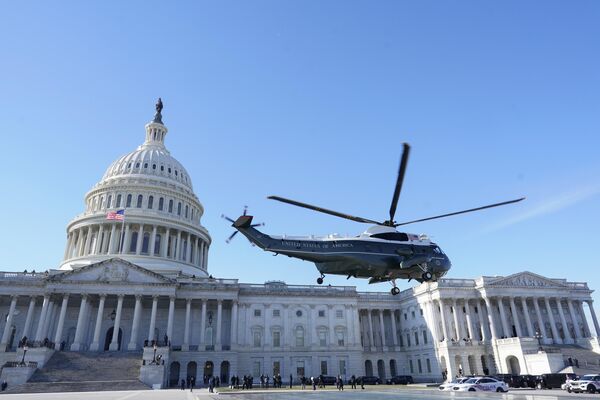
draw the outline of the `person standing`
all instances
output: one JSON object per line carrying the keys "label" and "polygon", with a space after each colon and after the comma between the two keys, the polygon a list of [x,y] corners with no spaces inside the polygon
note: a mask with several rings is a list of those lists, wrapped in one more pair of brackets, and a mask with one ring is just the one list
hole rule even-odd
{"label": "person standing", "polygon": [[343,379],[341,375],[339,375],[338,378],[338,389],[339,391],[343,391],[344,389],[344,384]]}
{"label": "person standing", "polygon": [[195,385],[195,376],[192,376],[190,379],[190,392],[192,392]]}
{"label": "person standing", "polygon": [[180,386],[181,390],[185,390],[185,387],[186,383],[184,379],[181,379]]}
{"label": "person standing", "polygon": [[293,381],[293,377],[291,373],[290,375],[290,379],[289,388],[292,389]]}

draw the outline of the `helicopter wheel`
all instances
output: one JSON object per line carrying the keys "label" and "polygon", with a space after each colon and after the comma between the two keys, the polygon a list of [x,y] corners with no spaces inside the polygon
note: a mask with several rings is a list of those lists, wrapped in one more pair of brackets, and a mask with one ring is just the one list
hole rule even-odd
{"label": "helicopter wheel", "polygon": [[432,275],[431,272],[427,271],[423,273],[422,276],[423,281],[428,281],[432,279]]}
{"label": "helicopter wheel", "polygon": [[320,278],[317,278],[317,284],[321,285],[321,283],[322,285],[324,281],[322,277],[318,277]]}
{"label": "helicopter wheel", "polygon": [[391,294],[394,295],[394,296],[399,294],[400,293],[400,289],[397,287],[393,287],[391,290]]}

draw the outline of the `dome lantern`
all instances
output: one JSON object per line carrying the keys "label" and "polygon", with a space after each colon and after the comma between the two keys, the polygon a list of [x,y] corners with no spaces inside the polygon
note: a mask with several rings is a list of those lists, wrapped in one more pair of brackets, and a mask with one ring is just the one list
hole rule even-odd
{"label": "dome lantern", "polygon": [[166,134],[168,130],[162,121],[162,114],[163,104],[161,98],[159,98],[155,106],[156,112],[152,122],[148,123],[145,127],[146,131],[146,138],[144,144],[141,146],[155,146],[164,148],[164,141]]}

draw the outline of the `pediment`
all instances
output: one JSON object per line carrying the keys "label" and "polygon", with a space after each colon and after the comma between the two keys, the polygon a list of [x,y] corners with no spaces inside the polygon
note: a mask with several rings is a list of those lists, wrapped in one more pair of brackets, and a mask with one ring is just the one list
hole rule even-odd
{"label": "pediment", "polygon": [[518,287],[526,287],[549,288],[566,288],[566,285],[555,280],[549,279],[540,275],[526,271],[527,272],[522,272],[505,277],[501,277],[486,284],[486,286]]}
{"label": "pediment", "polygon": [[105,283],[114,283],[112,284],[125,283],[156,284],[172,284],[176,282],[161,275],[129,262],[118,258],[113,258],[106,260],[52,276],[49,280],[60,282]]}

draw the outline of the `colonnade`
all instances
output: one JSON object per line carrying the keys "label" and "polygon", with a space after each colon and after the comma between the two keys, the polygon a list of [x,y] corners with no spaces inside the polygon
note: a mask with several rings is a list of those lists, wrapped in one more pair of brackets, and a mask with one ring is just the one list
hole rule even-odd
{"label": "colonnade", "polygon": [[205,239],[192,233],[173,228],[140,223],[127,223],[123,224],[119,221],[110,222],[85,226],[73,230],[69,233],[64,256],[64,260],[91,255],[113,255],[124,254],[147,255],[181,261],[197,266],[202,269],[206,269],[208,254],[208,244]]}

